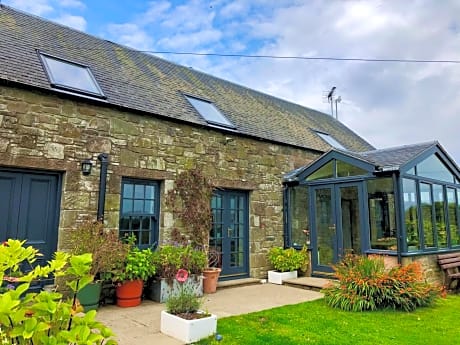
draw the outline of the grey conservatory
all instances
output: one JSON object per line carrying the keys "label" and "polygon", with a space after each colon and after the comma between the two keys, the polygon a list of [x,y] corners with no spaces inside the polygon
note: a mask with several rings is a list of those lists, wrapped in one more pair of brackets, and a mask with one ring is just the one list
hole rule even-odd
{"label": "grey conservatory", "polygon": [[285,245],[298,248],[307,245],[311,251],[311,263],[312,275],[329,275],[332,271],[332,267],[345,253],[366,254],[384,254],[386,259],[395,264],[435,256],[438,252],[460,251],[459,216],[460,182],[460,169],[437,141],[419,144],[357,153],[339,149],[333,149],[308,165],[297,169],[285,175]]}

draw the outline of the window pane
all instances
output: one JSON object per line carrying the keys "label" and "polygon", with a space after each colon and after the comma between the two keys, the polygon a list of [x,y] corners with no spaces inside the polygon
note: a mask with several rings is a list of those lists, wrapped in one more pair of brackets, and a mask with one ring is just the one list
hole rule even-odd
{"label": "window pane", "polygon": [[134,198],[139,199],[144,199],[144,185],[137,184],[135,185],[134,194]]}
{"label": "window pane", "polygon": [[154,199],[154,186],[150,185],[146,185],[148,186],[145,186],[145,198],[148,199]]}
{"label": "window pane", "polygon": [[134,209],[133,211],[137,213],[142,213],[144,209],[144,204],[143,200],[135,200],[134,203]]}
{"label": "window pane", "polygon": [[71,88],[77,89],[88,92],[102,95],[101,91],[97,85],[95,80],[92,76],[90,71],[87,67],[62,60],[52,58],[48,56],[41,55],[45,61],[47,66],[47,71],[52,83]]}
{"label": "window pane", "polygon": [[133,184],[128,183],[124,183],[123,188],[123,198],[133,198],[133,194],[134,188]]}
{"label": "window pane", "polygon": [[420,183],[420,195],[422,219],[422,225],[425,243],[425,247],[435,247],[435,234],[432,220],[433,214],[432,209],[433,211],[433,206],[431,194],[431,185],[423,183]]}
{"label": "window pane", "polygon": [[438,240],[438,247],[443,248],[447,247],[447,236],[445,214],[445,204],[443,190],[443,186],[439,185],[433,185],[433,197],[435,205],[435,216],[437,232]]}
{"label": "window pane", "polygon": [[128,199],[129,200],[124,199],[122,203],[122,212],[125,213],[129,213],[133,212],[133,201]]}
{"label": "window pane", "polygon": [[133,217],[132,219],[131,226],[131,230],[135,230],[136,231],[140,230],[140,221],[139,217]]}
{"label": "window pane", "polygon": [[307,177],[307,181],[330,178],[334,177],[334,172],[333,170],[334,166],[334,162],[332,159],[331,161],[327,163],[323,166],[311,174]]}
{"label": "window pane", "polygon": [[201,116],[208,122],[223,125],[229,127],[234,127],[234,125],[215,107],[212,103],[202,100],[191,97],[186,97],[187,99]]}
{"label": "window pane", "polygon": [[456,190],[452,188],[447,188],[448,213],[449,221],[449,226],[451,241],[451,246],[455,246],[460,244],[460,239],[458,229],[457,207]]}
{"label": "window pane", "polygon": [[141,226],[143,230],[147,230],[150,229],[151,217],[143,217],[142,219]]}
{"label": "window pane", "polygon": [[309,205],[308,194],[308,187],[300,185],[289,188],[290,206],[288,216],[289,217],[291,245],[294,246],[310,245],[310,233],[308,225],[309,218],[308,209]]}
{"label": "window pane", "polygon": [[150,231],[142,231],[141,235],[140,244],[142,245],[146,245],[150,244]]}
{"label": "window pane", "polygon": [[416,186],[415,181],[407,179],[403,179],[403,187],[404,207],[405,219],[406,235],[406,239],[408,247],[408,251],[412,251],[420,249],[420,245],[418,229],[417,212]]}
{"label": "window pane", "polygon": [[454,177],[444,164],[442,163],[436,155],[432,155],[417,165],[417,175],[443,181],[451,182],[455,182]]}
{"label": "window pane", "polygon": [[120,219],[119,226],[120,230],[129,230],[129,218],[127,217],[121,217]]}
{"label": "window pane", "polygon": [[371,248],[385,250],[397,250],[397,243],[395,213],[395,204],[393,182],[392,178],[380,178],[382,179],[369,180],[367,183],[369,211],[369,216],[370,236]]}
{"label": "window pane", "polygon": [[318,136],[319,136],[331,146],[338,149],[347,150],[343,145],[339,143],[336,139],[328,134],[319,132],[316,132]]}
{"label": "window pane", "polygon": [[339,160],[337,160],[337,176],[340,177],[344,177],[361,175],[365,175],[368,173],[365,170],[355,166]]}
{"label": "window pane", "polygon": [[144,204],[144,212],[147,213],[154,214],[154,201],[152,200],[146,200]]}

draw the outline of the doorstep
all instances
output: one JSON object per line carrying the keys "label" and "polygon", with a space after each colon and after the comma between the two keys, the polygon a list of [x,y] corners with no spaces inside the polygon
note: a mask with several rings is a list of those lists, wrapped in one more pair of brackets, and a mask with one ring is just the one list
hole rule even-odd
{"label": "doorstep", "polygon": [[221,289],[235,287],[239,287],[249,285],[261,284],[261,279],[251,278],[241,278],[243,279],[238,279],[223,281],[219,281],[217,285],[217,289]]}
{"label": "doorstep", "polygon": [[298,278],[283,280],[283,285],[286,285],[294,287],[318,291],[324,288],[330,283],[334,280],[324,278],[312,277],[301,277],[299,278]]}

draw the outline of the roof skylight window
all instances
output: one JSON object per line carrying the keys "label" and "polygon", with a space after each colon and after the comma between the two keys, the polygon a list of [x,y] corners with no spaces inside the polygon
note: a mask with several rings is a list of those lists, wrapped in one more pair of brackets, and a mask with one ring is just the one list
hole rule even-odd
{"label": "roof skylight window", "polygon": [[343,145],[339,143],[336,139],[328,134],[320,132],[316,132],[317,135],[319,136],[330,145],[335,148],[343,150],[347,150]]}
{"label": "roof skylight window", "polygon": [[105,96],[100,88],[89,67],[76,63],[68,61],[40,53],[41,58],[49,79],[52,87],[58,88],[76,93],[84,94],[101,98],[105,98]]}
{"label": "roof skylight window", "polygon": [[188,96],[185,96],[187,99],[201,116],[210,124],[232,128],[236,128],[211,102],[203,100]]}

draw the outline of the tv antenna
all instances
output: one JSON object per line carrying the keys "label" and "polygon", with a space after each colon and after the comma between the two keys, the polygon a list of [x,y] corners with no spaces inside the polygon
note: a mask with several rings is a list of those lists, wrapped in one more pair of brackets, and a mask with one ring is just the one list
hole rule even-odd
{"label": "tv antenna", "polygon": [[[323,94],[323,99],[329,103],[330,103],[331,111],[331,116],[336,118],[338,121],[338,105],[342,100],[341,96],[336,95],[336,88],[337,87],[333,86],[330,91],[324,91]],[[335,111],[335,117],[334,114],[334,109]]]}

